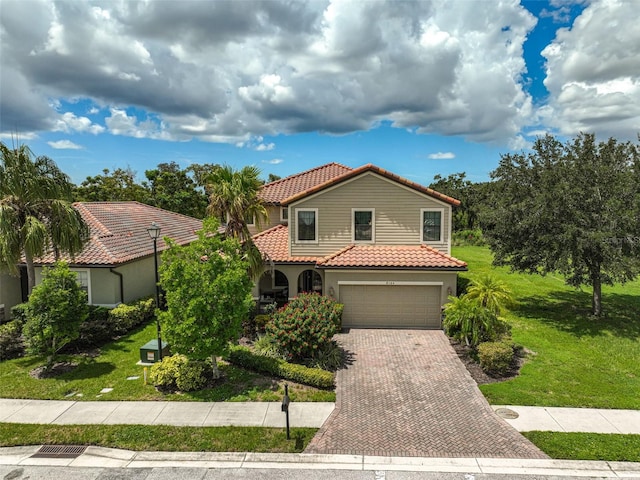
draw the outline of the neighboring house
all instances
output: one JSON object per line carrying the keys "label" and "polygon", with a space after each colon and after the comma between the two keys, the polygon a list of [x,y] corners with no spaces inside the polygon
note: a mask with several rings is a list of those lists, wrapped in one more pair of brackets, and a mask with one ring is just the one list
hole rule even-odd
{"label": "neighboring house", "polygon": [[270,217],[268,225],[254,236],[254,241],[267,260],[265,270],[254,290],[254,297],[262,304],[276,301],[282,304],[302,291],[313,291],[330,296],[344,304],[343,327],[441,328],[441,307],[456,290],[457,271],[467,271],[467,264],[450,256],[452,207],[459,205],[459,201],[370,164],[356,169],[333,163],[264,185],[261,195]]}
{"label": "neighboring house", "polygon": [[[181,245],[189,244],[197,238],[196,232],[202,228],[202,221],[197,219],[164,210],[133,201],[128,202],[81,202],[73,204],[90,228],[90,240],[81,253],[72,259],[67,256],[62,257],[78,275],[78,280],[87,293],[89,303],[95,305],[114,306],[120,303],[127,302],[155,294],[155,278],[153,242],[147,230],[154,221],[161,229],[157,243],[158,257],[166,247],[163,237],[168,237]],[[6,315],[12,306],[26,298],[25,283],[20,294],[15,295],[15,286],[20,284],[20,279],[6,277],[11,280],[13,295],[4,300],[5,289],[0,289],[3,294],[0,304],[4,303]],[[52,254],[35,261],[36,269],[36,284],[40,283],[42,278],[42,267],[54,264],[54,258]],[[0,277],[0,288],[4,283],[5,277]]]}

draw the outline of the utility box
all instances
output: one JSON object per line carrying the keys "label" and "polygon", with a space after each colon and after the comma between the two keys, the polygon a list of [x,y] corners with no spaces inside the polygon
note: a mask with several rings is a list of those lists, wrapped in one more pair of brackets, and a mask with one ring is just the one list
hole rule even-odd
{"label": "utility box", "polygon": [[[155,339],[150,341],[140,348],[140,359],[141,363],[154,363],[159,361],[158,352],[158,343],[157,339]],[[169,346],[167,342],[162,341],[162,354],[163,358],[170,355],[169,350]]]}

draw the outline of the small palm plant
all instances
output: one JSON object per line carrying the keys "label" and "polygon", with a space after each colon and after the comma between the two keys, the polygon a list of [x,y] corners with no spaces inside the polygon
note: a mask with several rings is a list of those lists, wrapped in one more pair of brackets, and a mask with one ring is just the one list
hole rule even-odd
{"label": "small palm plant", "polygon": [[488,336],[492,335],[498,326],[499,320],[493,311],[481,305],[478,300],[470,298],[467,295],[460,297],[449,296],[449,302],[445,307],[445,317],[443,325],[448,336],[460,341],[464,341],[467,346],[475,347]]}
{"label": "small palm plant", "polygon": [[502,313],[503,309],[507,307],[513,303],[513,296],[506,283],[489,274],[479,276],[473,280],[465,296],[466,298],[478,301],[480,305],[486,308],[498,316]]}

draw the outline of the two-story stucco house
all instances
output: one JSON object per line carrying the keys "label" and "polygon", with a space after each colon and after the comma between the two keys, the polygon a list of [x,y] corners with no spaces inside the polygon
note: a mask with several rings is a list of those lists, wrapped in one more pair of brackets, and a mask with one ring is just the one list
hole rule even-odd
{"label": "two-story stucco house", "polygon": [[344,304],[343,327],[441,328],[441,307],[456,290],[457,272],[466,270],[466,263],[450,256],[452,207],[458,205],[459,201],[370,164],[354,169],[336,163],[332,163],[264,185],[261,195],[269,214],[269,223],[259,232],[255,230],[254,242],[267,260],[265,271],[254,289],[254,297],[262,304],[275,301],[282,303],[302,291],[315,291],[332,297]]}

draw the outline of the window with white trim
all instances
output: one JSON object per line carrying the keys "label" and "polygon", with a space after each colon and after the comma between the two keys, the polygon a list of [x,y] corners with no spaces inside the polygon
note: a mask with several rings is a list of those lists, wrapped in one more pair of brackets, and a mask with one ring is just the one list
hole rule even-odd
{"label": "window with white trim", "polygon": [[312,242],[317,243],[318,239],[318,209],[296,209],[296,238],[298,242]]}
{"label": "window with white trim", "polygon": [[352,211],[352,222],[353,242],[374,242],[375,236],[374,230],[375,222],[375,216],[374,209],[358,209],[354,208]]}
{"label": "window with white trim", "polygon": [[443,209],[421,209],[421,223],[422,229],[421,236],[422,242],[431,242],[438,243],[443,241]]}
{"label": "window with white trim", "polygon": [[288,207],[282,207],[281,210],[281,221],[288,221]]}
{"label": "window with white trim", "polygon": [[89,270],[71,270],[76,274],[78,283],[80,287],[87,295],[87,300],[89,304],[91,304],[90,287],[90,277]]}

